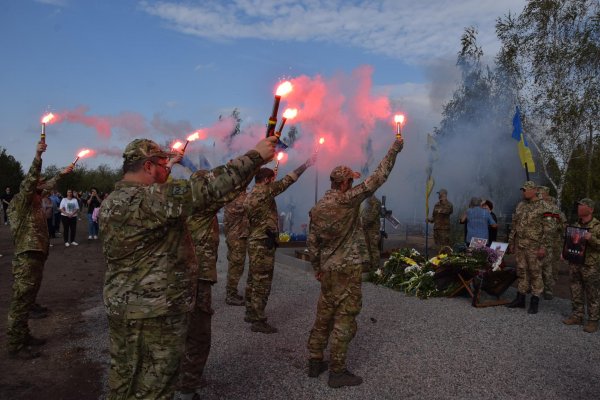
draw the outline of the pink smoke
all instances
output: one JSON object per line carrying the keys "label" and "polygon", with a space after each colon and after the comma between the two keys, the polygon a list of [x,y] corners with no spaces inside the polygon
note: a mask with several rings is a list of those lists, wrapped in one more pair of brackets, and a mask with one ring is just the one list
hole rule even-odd
{"label": "pink smoke", "polygon": [[92,128],[96,130],[100,137],[107,139],[111,137],[113,129],[120,129],[129,137],[139,136],[146,131],[145,119],[139,114],[131,112],[122,112],[115,116],[100,116],[86,115],[89,110],[88,106],[81,106],[73,110],[69,110],[56,113],[56,123],[65,122],[78,123]]}

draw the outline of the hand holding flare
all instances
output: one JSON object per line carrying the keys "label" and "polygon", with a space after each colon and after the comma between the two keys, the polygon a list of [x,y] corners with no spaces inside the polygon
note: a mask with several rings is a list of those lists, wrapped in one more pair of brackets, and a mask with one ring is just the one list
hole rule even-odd
{"label": "hand holding flare", "polygon": [[45,143],[46,134],[45,129],[46,131],[46,124],[51,122],[55,118],[54,114],[50,113],[48,113],[42,117],[41,124],[41,131],[40,142]]}

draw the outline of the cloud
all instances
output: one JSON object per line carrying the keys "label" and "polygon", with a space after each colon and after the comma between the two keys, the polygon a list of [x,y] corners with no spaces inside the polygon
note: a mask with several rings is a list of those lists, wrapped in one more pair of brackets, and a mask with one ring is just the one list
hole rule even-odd
{"label": "cloud", "polygon": [[306,42],[314,41],[361,48],[369,52],[384,55],[411,63],[426,63],[433,57],[455,55],[458,50],[456,38],[460,36],[466,26],[474,25],[480,28],[479,42],[485,48],[495,51],[499,46],[494,33],[495,19],[511,11],[519,11],[525,4],[524,0],[493,1],[489,0],[464,0],[460,2],[451,2],[447,0],[434,0],[423,2],[403,0],[358,1],[336,0],[263,0],[235,0],[226,2],[218,1],[207,1],[194,5],[172,1],[140,2],[140,7],[144,12],[163,19],[168,27],[183,33],[213,40],[251,39]]}
{"label": "cloud", "polygon": [[55,6],[60,7],[66,7],[67,5],[67,0],[34,0],[38,3]]}

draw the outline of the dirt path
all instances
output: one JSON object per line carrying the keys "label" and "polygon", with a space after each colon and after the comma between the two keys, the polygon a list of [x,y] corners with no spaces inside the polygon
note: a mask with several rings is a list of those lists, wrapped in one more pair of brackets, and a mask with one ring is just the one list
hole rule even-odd
{"label": "dirt path", "polygon": [[97,399],[102,390],[103,375],[106,367],[99,362],[89,358],[92,346],[98,351],[107,353],[107,342],[92,344],[98,339],[89,334],[91,328],[89,322],[97,311],[101,296],[104,267],[100,241],[87,241],[87,222],[83,220],[77,224],[79,246],[64,247],[62,238],[52,239],[49,258],[45,265],[44,278],[38,297],[38,302],[52,310],[48,318],[29,321],[34,336],[48,339],[48,343],[42,347],[43,357],[29,361],[16,361],[8,359],[6,351],[6,317],[11,294],[12,281],[11,266],[13,248],[9,228],[5,225],[0,226],[0,276],[0,389],[0,399]]}

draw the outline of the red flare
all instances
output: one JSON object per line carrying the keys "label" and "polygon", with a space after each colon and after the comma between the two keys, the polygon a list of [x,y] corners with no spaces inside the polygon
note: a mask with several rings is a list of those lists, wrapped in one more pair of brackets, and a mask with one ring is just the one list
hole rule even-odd
{"label": "red flare", "polygon": [[187,141],[193,141],[206,138],[206,135],[204,131],[202,130],[198,130],[196,131],[187,137]]}
{"label": "red flare", "polygon": [[394,117],[394,121],[397,123],[402,124],[400,125],[404,124],[405,118],[406,117],[402,114],[396,114]]}
{"label": "red flare", "polygon": [[319,144],[321,145],[324,144],[325,140],[324,136],[323,138],[322,136],[319,140]]}
{"label": "red flare", "polygon": [[293,87],[290,81],[283,81],[278,87],[276,91],[276,96],[284,96],[288,94],[292,91]]}
{"label": "red flare", "polygon": [[282,160],[284,156],[284,152],[278,152],[277,157],[277,161],[281,161]]}
{"label": "red flare", "polygon": [[79,158],[86,157],[86,156],[91,155],[92,151],[89,149],[85,149],[81,151],[77,154],[78,159]]}
{"label": "red flare", "polygon": [[46,124],[50,123],[56,118],[54,114],[52,113],[48,113],[43,116],[41,120],[41,123]]}
{"label": "red flare", "polygon": [[285,110],[283,114],[283,118],[290,119],[292,119],[296,117],[298,113],[298,110],[294,108],[289,108]]}
{"label": "red flare", "polygon": [[183,147],[184,144],[180,141],[177,141],[170,147],[174,150],[178,150]]}

